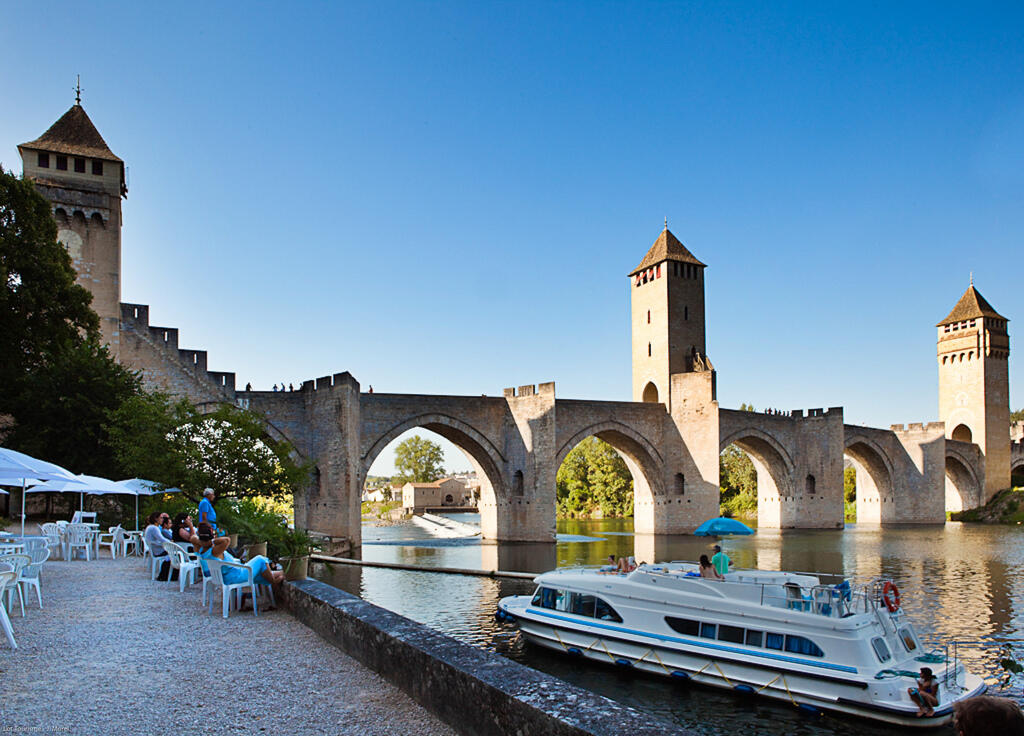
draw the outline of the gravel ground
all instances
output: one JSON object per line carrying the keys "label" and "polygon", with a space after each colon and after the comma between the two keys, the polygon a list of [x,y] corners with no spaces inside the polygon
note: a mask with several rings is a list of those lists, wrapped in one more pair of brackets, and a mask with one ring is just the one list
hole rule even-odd
{"label": "gravel ground", "polygon": [[31,600],[22,619],[16,602],[11,618],[19,648],[12,652],[0,633],[0,733],[139,734],[241,733],[306,734],[414,734],[421,736],[456,733],[387,682],[329,644],[284,611],[232,612],[228,621],[222,618],[218,599],[210,616],[200,604],[201,584],[178,593],[178,583],[152,582],[140,558],[113,561],[105,556],[98,561],[47,562],[43,571],[43,610]]}

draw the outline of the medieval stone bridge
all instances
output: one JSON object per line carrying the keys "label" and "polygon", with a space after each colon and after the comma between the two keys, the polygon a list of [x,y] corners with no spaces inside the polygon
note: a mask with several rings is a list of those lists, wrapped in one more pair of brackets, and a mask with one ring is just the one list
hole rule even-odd
{"label": "medieval stone bridge", "polygon": [[844,515],[843,482],[844,456],[857,468],[858,521],[870,523],[944,523],[946,510],[979,505],[984,462],[976,445],[945,440],[943,423],[917,424],[879,429],[844,424],[842,408],[796,410],[784,416],[720,409],[713,396],[713,375],[700,372],[674,375],[672,409],[661,403],[591,401],[557,399],[553,382],[507,389],[501,397],[364,393],[348,372],[307,382],[296,392],[236,392],[235,402],[264,416],[271,436],[287,438],[315,468],[305,496],[296,499],[296,523],[360,546],[360,496],[367,473],[379,453],[403,432],[421,427],[447,438],[466,454],[481,481],[481,524],[485,539],[548,542],[555,538],[555,474],[569,451],[589,435],[604,439],[621,454],[635,481],[635,529],[638,534],[684,534],[719,512],[719,452],[733,443],[749,454],[757,470],[759,526],[773,528],[842,528]]}

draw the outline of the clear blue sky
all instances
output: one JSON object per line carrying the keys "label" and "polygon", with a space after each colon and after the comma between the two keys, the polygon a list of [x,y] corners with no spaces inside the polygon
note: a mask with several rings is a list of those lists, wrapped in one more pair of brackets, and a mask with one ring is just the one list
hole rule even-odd
{"label": "clear blue sky", "polygon": [[[1015,325],[1024,324],[1020,253],[1024,234],[1024,7],[1019,4],[657,3],[90,3],[5,3],[0,10],[1,163],[21,171],[15,145],[38,136],[73,103],[74,74],[82,74],[83,104],[111,147],[131,168],[124,216],[123,300],[150,304],[153,323],[180,328],[183,347],[208,349],[211,369],[234,371],[258,389],[347,370],[376,391],[497,395],[506,386],[554,380],[561,397],[624,399],[630,396],[628,272],[638,263],[668,217],[671,230],[708,266],[708,351],[716,366],[721,405],[791,408],[844,405],[848,421],[875,425],[936,419],[935,323],[957,302],[973,269],[979,291]],[[1017,409],[1023,378],[1017,341],[1011,363],[1011,403]]]}

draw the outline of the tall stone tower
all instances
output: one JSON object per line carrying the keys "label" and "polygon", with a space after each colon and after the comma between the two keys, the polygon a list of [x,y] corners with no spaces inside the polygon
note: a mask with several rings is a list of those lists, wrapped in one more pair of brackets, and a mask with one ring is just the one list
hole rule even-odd
{"label": "tall stone tower", "polygon": [[1010,486],[1010,426],[1008,361],[1009,351],[1008,320],[995,311],[975,288],[973,281],[947,317],[938,324],[939,411],[941,420],[945,422],[947,439],[977,443],[985,458],[985,482],[981,502],[987,502],[994,494]]}
{"label": "tall stone tower", "polygon": [[77,281],[93,294],[92,307],[100,316],[102,336],[115,360],[119,355],[119,330],[121,287],[121,200],[127,193],[124,163],[109,148],[80,104],[80,98],[76,103],[39,138],[18,146],[22,159],[24,176],[34,182],[37,189],[51,204],[58,227],[58,238],[67,248],[78,276]]}
{"label": "tall stone tower", "polygon": [[637,267],[629,275],[631,293],[633,401],[662,402],[671,410],[670,375],[712,369],[706,354],[704,291],[704,265],[668,230],[667,225]]}

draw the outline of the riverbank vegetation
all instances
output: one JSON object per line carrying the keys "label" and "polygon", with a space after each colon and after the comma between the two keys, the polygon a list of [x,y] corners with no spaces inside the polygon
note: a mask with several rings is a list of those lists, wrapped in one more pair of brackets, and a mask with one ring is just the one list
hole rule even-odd
{"label": "riverbank vegetation", "polygon": [[567,455],[556,475],[557,518],[573,519],[594,518],[633,517],[633,479],[623,460],[609,444],[592,436],[585,439]]}
{"label": "riverbank vegetation", "polygon": [[991,524],[1019,524],[1024,523],[1024,488],[1015,487],[999,493],[983,507],[959,512],[950,512],[949,517],[951,521],[977,522]]}

